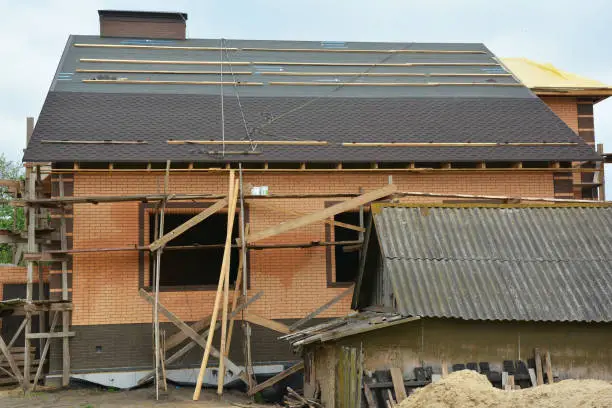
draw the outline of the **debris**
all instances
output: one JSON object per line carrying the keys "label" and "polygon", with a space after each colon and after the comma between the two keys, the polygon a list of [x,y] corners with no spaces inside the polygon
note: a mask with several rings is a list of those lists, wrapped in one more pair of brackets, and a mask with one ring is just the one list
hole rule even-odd
{"label": "debris", "polygon": [[509,408],[548,408],[605,407],[612,406],[612,384],[598,380],[566,380],[554,384],[516,390],[506,391],[494,388],[485,376],[469,370],[455,372],[435,383],[422,388],[416,391],[399,405],[399,408],[413,408],[426,406],[431,408],[464,407],[482,408],[486,407]]}
{"label": "debris", "polygon": [[283,402],[285,407],[296,408],[323,408],[323,406],[319,400],[312,398],[306,398],[302,396],[288,386],[287,389],[288,394],[284,397]]}

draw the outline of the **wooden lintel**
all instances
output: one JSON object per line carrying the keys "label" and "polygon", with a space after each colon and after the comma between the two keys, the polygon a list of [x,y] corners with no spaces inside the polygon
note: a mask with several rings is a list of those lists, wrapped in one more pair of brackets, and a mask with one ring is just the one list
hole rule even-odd
{"label": "wooden lintel", "polygon": [[252,233],[247,237],[246,242],[251,243],[267,238],[326,219],[338,214],[387,196],[391,195],[397,191],[397,187],[391,184],[379,189],[375,190],[324,209],[283,223],[256,233]]}

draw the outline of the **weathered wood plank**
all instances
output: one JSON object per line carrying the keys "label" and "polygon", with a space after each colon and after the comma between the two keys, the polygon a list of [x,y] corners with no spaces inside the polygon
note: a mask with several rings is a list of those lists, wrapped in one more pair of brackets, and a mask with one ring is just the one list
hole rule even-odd
{"label": "weathered wood plank", "polygon": [[[0,350],[4,355],[13,373],[19,382],[23,382],[24,378],[21,373],[12,355],[2,337],[0,335]],[[29,365],[30,361],[29,357],[27,357],[24,365],[25,369],[29,369]],[[29,356],[29,353],[26,353],[26,356]],[[29,377],[29,372],[28,375]]]}
{"label": "weathered wood plank", "polygon": [[52,338],[56,338],[73,337],[77,334],[74,332],[56,332],[52,333],[30,333],[26,335],[26,339],[31,339]]}
{"label": "weathered wood plank", "polygon": [[[35,391],[39,379],[42,372],[47,354],[48,353],[51,341],[47,340],[45,344],[40,357],[39,362],[38,368],[35,375],[33,383],[33,391]],[[53,332],[57,323],[60,312],[55,312],[52,321],[49,331]]]}
{"label": "weathered wood plank", "polygon": [[315,222],[327,219],[335,215],[349,210],[378,199],[391,195],[397,191],[397,187],[391,184],[379,189],[375,190],[315,212],[283,223],[256,233],[250,234],[247,238],[247,243],[251,243],[302,227],[309,225]]}
{"label": "weathered wood plank", "polygon": [[390,369],[390,370],[396,398],[398,403],[401,403],[407,396],[404,384],[403,374],[400,368],[394,367]]}
{"label": "weathered wood plank", "polygon": [[303,369],[304,365],[303,361],[302,361],[285,370],[271,378],[261,383],[250,389],[247,393],[247,395],[251,396],[262,390],[271,386],[275,384],[285,378]]}
{"label": "weathered wood plank", "polygon": [[282,323],[269,319],[263,317],[259,315],[252,313],[245,313],[244,319],[251,323],[285,334],[289,334],[291,330],[289,327]]}
{"label": "weathered wood plank", "polygon": [[550,351],[546,351],[545,358],[545,367],[548,380],[548,384],[553,384],[554,382],[554,378],[552,372],[552,368]]}
{"label": "weathered wood plank", "polygon": [[536,367],[536,375],[537,385],[543,385],[544,383],[543,378],[543,374],[541,356],[539,348],[535,348],[534,351],[534,355]]}

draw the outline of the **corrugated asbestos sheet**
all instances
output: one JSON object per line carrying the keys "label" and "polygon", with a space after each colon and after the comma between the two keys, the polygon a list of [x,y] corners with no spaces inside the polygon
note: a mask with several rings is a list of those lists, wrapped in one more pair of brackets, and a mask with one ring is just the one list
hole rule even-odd
{"label": "corrugated asbestos sheet", "polygon": [[[540,100],[510,74],[483,44],[457,44],[264,41],[204,39],[178,41],[70,36],[23,160],[30,161],[71,161],[163,162],[167,159],[189,162],[221,162],[234,161],[257,162],[386,162],[559,161],[598,160],[599,156]],[[232,147],[232,156],[219,155],[219,145],[168,145],[168,140],[221,141],[221,91],[224,95],[225,140],[324,141],[326,145],[277,146],[267,145]],[[500,144],[496,146],[350,147],[341,143],[367,142],[469,143],[485,141]],[[142,142],[138,144],[78,144],[83,140],[97,141]],[[550,143],[537,146],[511,146],[506,143]]]}
{"label": "corrugated asbestos sheet", "polygon": [[400,311],[403,315],[489,320],[560,321],[610,322],[612,316],[612,206],[584,207],[465,207],[383,207],[374,215],[375,225]]}

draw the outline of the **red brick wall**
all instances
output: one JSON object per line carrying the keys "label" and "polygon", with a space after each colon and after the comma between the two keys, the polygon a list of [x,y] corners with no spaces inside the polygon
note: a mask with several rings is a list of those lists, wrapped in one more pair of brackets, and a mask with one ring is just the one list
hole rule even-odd
{"label": "red brick wall", "polygon": [[[508,172],[443,172],[425,174],[373,172],[351,173],[274,173],[245,173],[245,183],[268,186],[271,193],[359,192],[361,187],[367,192],[388,184],[388,175],[393,173],[393,182],[403,191],[416,191],[553,197],[553,178],[550,172]],[[250,295],[263,291],[264,295],[251,306],[252,312],[271,318],[301,318],[341,292],[344,288],[328,288],[326,274],[325,247],[302,249],[277,249],[251,252]],[[142,323],[151,321],[151,307],[138,296],[139,280],[138,253],[128,252],[75,254],[74,258],[73,295],[74,308],[73,325],[125,323]],[[74,248],[118,247],[138,244],[139,235],[139,202],[95,204],[79,204],[74,206]],[[163,191],[163,175],[159,173],[75,173],[74,196],[156,193]],[[183,320],[192,321],[211,313],[215,290],[200,291],[161,292],[159,300]],[[209,173],[183,173],[170,174],[170,191],[176,193],[227,193],[227,172]],[[294,217],[260,207],[254,202],[249,207],[251,232],[256,232]],[[325,239],[323,223],[318,223],[265,240],[260,243],[285,242],[305,242]],[[326,199],[279,200],[267,200],[267,203],[305,213],[324,208]],[[323,313],[321,317],[337,316],[347,313],[351,301],[349,296]],[[432,202],[432,199],[411,199],[410,201]]]}
{"label": "red brick wall", "polygon": [[541,97],[542,100],[550,107],[553,112],[567,124],[574,132],[578,133],[578,119],[577,100],[573,97]]}

